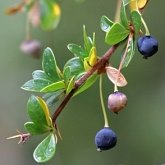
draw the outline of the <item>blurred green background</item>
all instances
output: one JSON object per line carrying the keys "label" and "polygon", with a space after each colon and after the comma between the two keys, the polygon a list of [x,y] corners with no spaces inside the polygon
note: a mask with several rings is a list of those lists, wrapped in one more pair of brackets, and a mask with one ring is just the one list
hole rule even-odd
{"label": "blurred green background", "polygon": [[[144,16],[152,34],[159,40],[159,52],[151,58],[144,60],[141,55],[137,52],[129,67],[123,71],[128,81],[128,85],[120,90],[127,94],[129,100],[127,108],[118,115],[112,113],[107,110],[111,128],[117,133],[118,139],[117,147],[109,151],[100,153],[96,151],[94,140],[96,132],[103,127],[103,118],[99,99],[98,86],[98,82],[90,89],[73,99],[71,101],[58,119],[59,128],[60,128],[63,140],[58,143],[56,155],[51,161],[46,164],[51,165],[150,165],[161,165],[165,164],[165,58],[163,57],[165,49],[164,43],[165,41],[165,33],[164,29],[165,23],[163,10],[164,10],[165,1],[159,0],[152,0],[148,5],[145,11]],[[17,140],[6,140],[6,138],[15,134],[16,129],[23,131],[23,125],[28,119],[26,111],[26,103],[31,93],[21,90],[20,87],[23,83],[30,79],[32,71],[37,69],[41,69],[41,60],[35,60],[27,56],[20,52],[19,47],[25,36],[25,14],[18,14],[15,16],[6,16],[4,13],[5,8],[14,4],[20,1],[12,0],[0,0],[0,19],[1,23],[0,30],[0,77],[1,75],[0,86],[0,165],[34,165],[38,164],[33,160],[32,154],[37,144],[41,141],[42,137],[36,137],[32,138],[24,145],[17,145]],[[108,45],[104,44],[104,34],[100,29],[99,23],[102,15],[106,15],[110,18],[114,18],[115,8],[115,1],[106,0],[102,1],[98,0],[87,0],[83,4],[76,3],[72,0],[63,0],[61,4],[62,10],[62,19],[58,28],[53,32],[46,32],[36,29],[32,30],[34,38],[39,39],[45,49],[48,45],[53,49],[60,67],[62,68],[66,60],[72,57],[66,47],[67,43],[75,43],[82,44],[82,27],[85,23],[88,34],[92,35],[93,30],[96,32],[96,36],[98,52],[101,56],[108,48]],[[104,94],[105,102],[108,95],[114,90],[111,83],[105,76],[104,83]],[[121,53],[118,50],[116,54],[112,59],[115,66],[117,65]]]}

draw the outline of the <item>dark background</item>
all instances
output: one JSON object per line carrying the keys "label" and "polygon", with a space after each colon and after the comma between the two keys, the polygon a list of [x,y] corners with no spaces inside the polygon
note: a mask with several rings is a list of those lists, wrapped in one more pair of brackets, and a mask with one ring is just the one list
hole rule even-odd
{"label": "dark background", "polygon": [[[127,94],[129,100],[127,108],[118,115],[112,113],[107,110],[111,128],[118,134],[118,142],[116,147],[109,151],[100,153],[96,151],[94,140],[96,132],[103,127],[103,120],[99,98],[98,85],[98,81],[91,89],[72,99],[61,115],[58,120],[59,126],[62,134],[63,140],[58,143],[56,155],[51,161],[46,164],[51,165],[150,165],[161,165],[165,164],[165,72],[165,62],[164,53],[165,49],[164,42],[165,31],[164,10],[165,1],[158,0],[156,1],[150,1],[145,11],[144,16],[151,32],[159,40],[159,53],[145,61],[137,51],[128,68],[123,71],[128,81],[128,85],[120,90]],[[17,145],[17,140],[6,140],[6,138],[15,134],[15,129],[24,130],[23,125],[28,119],[26,111],[26,103],[31,93],[20,89],[23,83],[30,79],[32,71],[37,69],[41,69],[41,60],[35,60],[27,56],[20,52],[19,47],[25,36],[25,14],[18,14],[15,16],[6,16],[4,13],[5,8],[14,4],[20,1],[12,0],[0,0],[0,63],[0,111],[0,164],[5,165],[33,165],[38,164],[33,160],[32,153],[36,146],[43,137],[33,137],[24,145]],[[88,0],[83,4],[76,3],[72,0],[65,0],[61,3],[62,11],[62,19],[57,29],[52,32],[46,32],[36,29],[32,30],[34,38],[39,39],[45,48],[49,45],[53,50],[60,67],[62,68],[67,59],[72,57],[66,47],[67,43],[75,43],[82,44],[82,27],[85,23],[88,34],[92,35],[95,30],[98,50],[98,54],[102,55],[108,49],[108,45],[104,44],[104,34],[100,29],[100,19],[102,15],[106,15],[110,18],[114,18],[115,8],[115,1],[103,0]],[[105,101],[109,94],[113,91],[113,87],[110,81],[105,77],[104,82],[104,95]],[[114,66],[117,66],[121,51],[117,51],[116,55],[112,58]]]}

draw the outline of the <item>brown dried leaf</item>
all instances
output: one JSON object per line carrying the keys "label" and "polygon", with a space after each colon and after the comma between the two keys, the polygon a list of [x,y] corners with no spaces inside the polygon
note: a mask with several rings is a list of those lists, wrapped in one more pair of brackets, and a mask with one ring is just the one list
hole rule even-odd
{"label": "brown dried leaf", "polygon": [[[118,73],[118,69],[117,69],[113,67],[110,66],[106,67],[106,72],[109,79],[114,85],[116,82],[117,81],[117,85],[117,86],[122,87],[127,85],[127,82],[123,74],[122,73]],[[118,77],[118,81],[117,79],[117,75]]]}
{"label": "brown dried leaf", "polygon": [[19,4],[13,7],[10,7],[5,10],[5,14],[9,15],[13,15],[19,13],[17,12],[21,12],[23,8],[23,4]]}

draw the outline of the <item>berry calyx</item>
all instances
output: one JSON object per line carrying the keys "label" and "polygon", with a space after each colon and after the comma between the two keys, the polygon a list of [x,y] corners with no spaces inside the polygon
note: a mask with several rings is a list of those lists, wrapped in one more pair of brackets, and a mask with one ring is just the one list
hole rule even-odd
{"label": "berry calyx", "polygon": [[137,42],[137,46],[138,50],[143,56],[145,59],[146,59],[151,56],[155,54],[158,50],[158,41],[152,36],[143,36],[139,38]]}
{"label": "berry calyx", "polygon": [[121,110],[126,107],[127,103],[127,98],[125,94],[121,92],[117,92],[119,91],[115,92],[109,95],[108,100],[108,109],[109,109],[115,113],[117,113]]}
{"label": "berry calyx", "polygon": [[103,151],[108,150],[112,148],[116,145],[117,141],[117,137],[115,132],[111,129],[108,127],[106,127],[97,132],[96,136],[95,137],[95,143],[98,151]]}
{"label": "berry calyx", "polygon": [[22,42],[20,46],[21,51],[26,54],[29,55],[30,55],[35,58],[39,58],[40,57],[41,45],[39,41],[35,40],[26,40]]}

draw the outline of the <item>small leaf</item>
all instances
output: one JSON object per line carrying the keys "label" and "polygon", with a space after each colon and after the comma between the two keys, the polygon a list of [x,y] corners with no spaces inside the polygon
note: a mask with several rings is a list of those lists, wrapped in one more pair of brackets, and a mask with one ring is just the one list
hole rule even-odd
{"label": "small leaf", "polygon": [[84,46],[87,52],[89,53],[93,45],[91,38],[87,36],[86,30],[84,25],[83,27],[83,34],[84,42]]}
{"label": "small leaf", "polygon": [[137,11],[135,10],[131,12],[131,17],[132,21],[135,31],[136,34],[138,34],[141,28],[142,23],[141,18],[141,14]]}
{"label": "small leaf", "polygon": [[51,49],[50,48],[46,48],[44,51],[43,55],[42,64],[43,71],[45,72],[47,76],[51,78],[52,80],[57,81],[61,80],[60,74],[61,74],[59,69],[56,63],[55,57]]}
{"label": "small leaf", "polygon": [[50,77],[47,76],[44,71],[40,70],[35,70],[32,74],[33,79],[42,79],[51,80]]}
{"label": "small leaf", "polygon": [[119,73],[117,69],[113,67],[109,66],[107,67],[106,68],[106,72],[109,79],[113,84],[115,84],[117,80],[117,86],[122,87],[127,85],[127,82],[124,76],[122,75],[124,74]]}
{"label": "small leaf", "polygon": [[41,92],[53,92],[61,89],[65,89],[65,85],[64,81],[59,81],[54,83],[53,83],[41,89]]}
{"label": "small leaf", "polygon": [[47,93],[43,95],[43,99],[47,100],[46,101],[46,104],[49,106],[51,106],[60,100],[60,98],[62,98],[65,94],[64,95],[64,90],[62,89],[63,90],[54,91],[56,92]]}
{"label": "small leaf", "polygon": [[127,52],[126,57],[123,64],[122,68],[127,67],[130,62],[132,59],[134,55],[135,51],[135,47],[133,37],[132,37],[129,39]]}
{"label": "small leaf", "polygon": [[44,79],[33,79],[28,81],[21,87],[21,88],[28,91],[39,92],[41,92],[42,89],[50,85],[51,83],[52,85],[52,82],[48,80]]}
{"label": "small leaf", "polygon": [[96,48],[94,47],[92,47],[89,54],[89,57],[85,58],[84,61],[84,67],[86,71],[88,70],[93,66],[94,66],[97,61],[97,57]]}
{"label": "small leaf", "polygon": [[[98,74],[94,73],[96,74],[94,74],[87,79],[86,81],[78,90],[74,95],[74,96],[79,94],[86,90],[93,85],[96,81],[98,77]],[[86,72],[83,73],[79,75],[80,76],[76,78],[78,79],[86,73]]]}
{"label": "small leaf", "polygon": [[47,125],[53,128],[53,127],[50,115],[48,106],[47,105],[44,100],[40,97],[37,97],[40,104],[42,108],[42,109],[44,112],[47,123]]}
{"label": "small leaf", "polygon": [[66,90],[66,94],[67,94],[73,89],[75,80],[75,76],[73,76],[70,80],[69,82]]}
{"label": "small leaf", "polygon": [[28,133],[30,133],[32,135],[36,135],[43,134],[47,132],[49,132],[53,129],[49,127],[42,127],[33,123],[34,122],[26,122],[24,125],[24,126]]}
{"label": "small leaf", "polygon": [[36,162],[41,163],[47,162],[48,161],[54,156],[56,149],[56,139],[54,134],[52,133],[50,134],[38,145],[34,151],[33,156]]}
{"label": "small leaf", "polygon": [[102,30],[105,32],[108,32],[113,24],[115,23],[108,18],[109,17],[103,16],[102,15],[100,25]]}
{"label": "small leaf", "polygon": [[122,41],[128,36],[129,32],[128,30],[119,23],[114,23],[110,30],[106,33],[106,37],[105,39],[106,43],[111,44],[109,45],[114,45]]}
{"label": "small leaf", "polygon": [[124,2],[122,1],[120,13],[120,20],[122,25],[127,29],[129,28],[129,24],[128,19],[126,13]]}
{"label": "small leaf", "polygon": [[59,23],[61,14],[61,10],[58,4],[53,1],[55,0],[41,0],[39,1],[40,5],[40,12],[41,14],[40,25],[43,30],[52,30],[57,27],[57,26]]}
{"label": "small leaf", "polygon": [[41,104],[37,96],[36,98],[33,94],[29,99],[27,104],[27,108],[28,114],[34,124],[35,124],[40,127],[49,127],[48,122],[47,124],[47,119],[45,115],[45,113]]}
{"label": "small leaf", "polygon": [[74,76],[76,76],[83,72],[84,72],[84,68],[82,60],[78,57],[74,57],[67,61],[64,67],[64,74],[63,72],[64,76],[64,79],[67,84],[69,80]]}
{"label": "small leaf", "polygon": [[68,44],[67,48],[71,51],[74,55],[75,56],[82,58],[84,58],[88,56],[87,50],[86,52],[82,47],[75,44]]}

